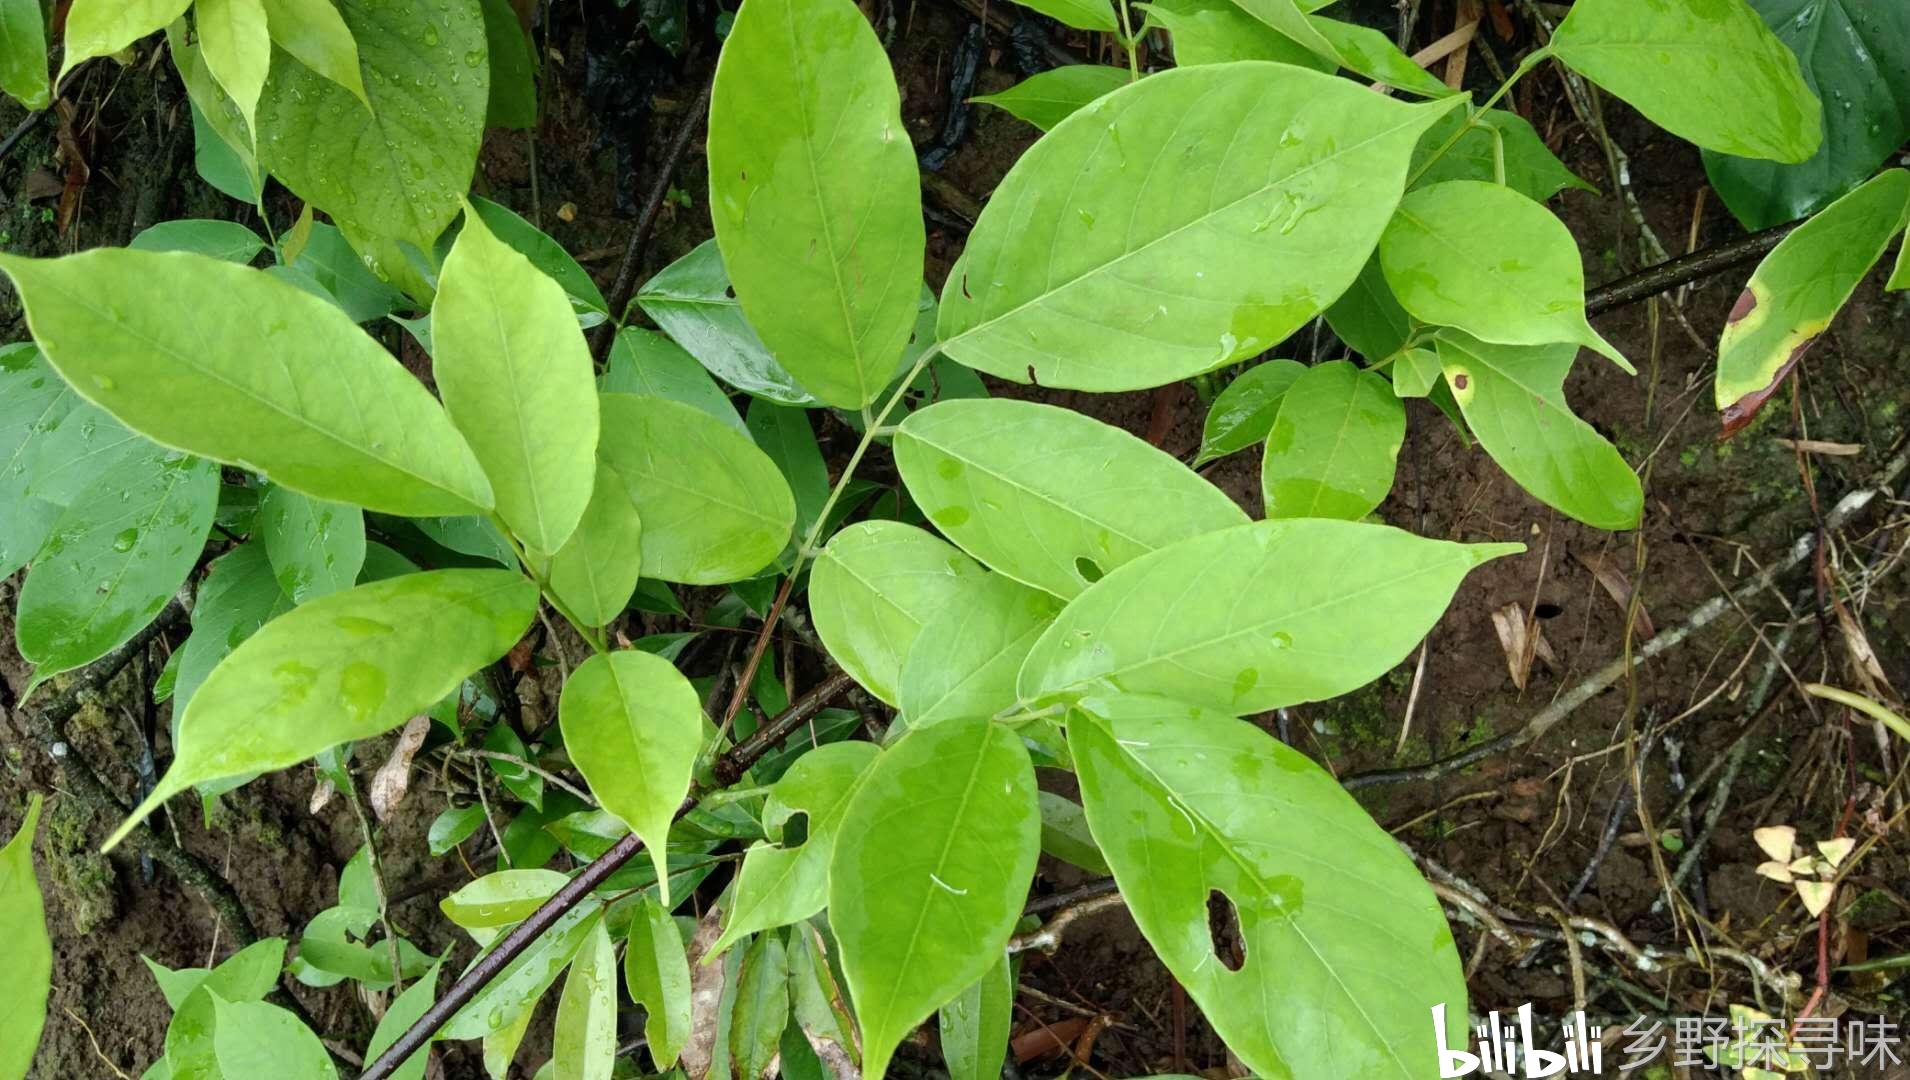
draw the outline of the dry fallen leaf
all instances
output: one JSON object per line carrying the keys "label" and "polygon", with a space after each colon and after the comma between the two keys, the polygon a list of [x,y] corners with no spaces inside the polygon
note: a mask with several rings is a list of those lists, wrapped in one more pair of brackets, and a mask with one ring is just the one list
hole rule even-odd
{"label": "dry fallen leaf", "polygon": [[1849,855],[1856,845],[1856,840],[1850,836],[1831,840],[1818,841],[1816,847],[1833,869],[1838,868]]}
{"label": "dry fallen leaf", "polygon": [[1759,847],[1763,851],[1773,860],[1783,863],[1789,863],[1795,847],[1796,829],[1790,826],[1769,826],[1753,830],[1753,838]]}
{"label": "dry fallen leaf", "polygon": [[679,1056],[679,1065],[690,1080],[701,1080],[709,1074],[713,1063],[725,980],[723,959],[717,958],[708,963],[702,961],[722,933],[722,909],[713,905],[699,921],[686,951],[691,974],[691,1032]]}
{"label": "dry fallen leaf", "polygon": [[407,793],[412,759],[422,746],[429,731],[431,721],[428,716],[421,714],[411,718],[405,725],[386,762],[376,771],[369,784],[368,800],[376,818],[381,822],[385,822]]}
{"label": "dry fallen leaf", "polygon": [[[1611,563],[1600,557],[1588,558],[1573,551],[1573,557],[1590,571],[1603,589],[1616,603],[1623,612],[1631,609],[1633,592],[1630,580]],[[1655,636],[1655,628],[1645,607],[1640,603],[1633,624],[1634,637],[1640,640],[1647,640]]]}
{"label": "dry fallen leaf", "polygon": [[1493,611],[1491,617],[1497,636],[1506,656],[1509,672],[1516,689],[1525,690],[1533,660],[1538,657],[1555,666],[1556,658],[1539,625],[1525,616],[1523,607],[1515,601]]}

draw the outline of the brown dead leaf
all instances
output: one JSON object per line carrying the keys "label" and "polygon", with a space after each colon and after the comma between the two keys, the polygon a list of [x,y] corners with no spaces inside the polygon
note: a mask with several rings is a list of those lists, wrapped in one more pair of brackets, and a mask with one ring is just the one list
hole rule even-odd
{"label": "brown dead leaf", "polygon": [[375,817],[381,822],[387,821],[391,813],[402,800],[408,789],[412,760],[425,741],[431,722],[428,716],[421,714],[411,718],[405,725],[387,760],[376,772],[369,783],[368,800]]}
{"label": "brown dead leaf", "polygon": [[1072,1017],[1067,1019],[1036,1027],[1014,1038],[1011,1044],[1011,1050],[1017,1062],[1023,1064],[1039,1059],[1068,1054],[1069,1046],[1088,1030],[1089,1020],[1083,1017]]}
{"label": "brown dead leaf", "polygon": [[63,236],[77,216],[84,191],[90,179],[91,171],[79,141],[75,107],[67,99],[61,98],[56,103],[56,114],[58,118],[56,159],[65,166],[64,180],[56,216],[56,231]]}
{"label": "brown dead leaf", "polygon": [[533,666],[534,647],[530,637],[526,636],[515,645],[506,655],[505,662],[512,671],[518,674],[525,674],[531,671]]}
{"label": "brown dead leaf", "polygon": [[1516,688],[1525,690],[1528,680],[1534,658],[1543,659],[1551,666],[1556,666],[1556,657],[1535,620],[1528,619],[1521,604],[1514,601],[1490,613],[1494,628],[1506,656],[1509,672]]}
{"label": "brown dead leaf", "polygon": [[321,777],[315,787],[309,803],[308,813],[315,816],[324,810],[336,793],[336,787],[332,780]]}
{"label": "brown dead leaf", "polygon": [[[1630,610],[1633,592],[1630,580],[1610,562],[1600,557],[1586,557],[1574,551],[1572,557],[1591,572],[1598,583],[1620,608],[1621,612]],[[1638,608],[1633,624],[1634,636],[1639,640],[1648,640],[1655,635],[1655,627],[1642,602]]]}
{"label": "brown dead leaf", "polygon": [[1859,456],[1865,448],[1860,444],[1844,443],[1810,439],[1796,439],[1777,437],[1773,441],[1786,449],[1821,456]]}
{"label": "brown dead leaf", "polygon": [[680,1054],[679,1064],[690,1080],[703,1080],[711,1072],[720,1020],[720,1007],[725,985],[724,963],[720,958],[706,964],[704,958],[722,933],[722,909],[713,905],[699,921],[686,951],[691,974],[691,996],[692,1026],[690,1035]]}

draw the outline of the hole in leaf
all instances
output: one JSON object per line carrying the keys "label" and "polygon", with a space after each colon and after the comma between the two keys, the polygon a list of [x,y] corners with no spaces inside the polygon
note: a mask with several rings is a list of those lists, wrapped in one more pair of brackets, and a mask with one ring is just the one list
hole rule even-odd
{"label": "hole in leaf", "polygon": [[724,291],[727,299],[735,299],[737,294],[732,286],[726,286]]}
{"label": "hole in leaf", "polygon": [[1075,561],[1075,568],[1078,575],[1085,581],[1091,584],[1101,580],[1103,573],[1101,567],[1094,561],[1085,557],[1078,557]]}
{"label": "hole in leaf", "polygon": [[1549,602],[1540,602],[1535,606],[1534,611],[1536,618],[1543,620],[1555,618],[1562,613],[1562,606]]}
{"label": "hole in leaf", "polygon": [[804,811],[797,811],[782,825],[781,846],[785,848],[796,848],[806,842],[808,833],[808,813]]}
{"label": "hole in leaf", "polygon": [[1245,964],[1244,948],[1237,911],[1231,899],[1219,890],[1210,890],[1207,900],[1208,920],[1211,941],[1215,956],[1227,970],[1238,971]]}

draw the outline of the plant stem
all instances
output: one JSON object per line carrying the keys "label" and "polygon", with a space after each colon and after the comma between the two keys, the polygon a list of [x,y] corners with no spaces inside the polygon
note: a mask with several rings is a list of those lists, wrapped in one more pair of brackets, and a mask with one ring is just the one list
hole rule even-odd
{"label": "plant stem", "polygon": [[1849,691],[1819,683],[1809,683],[1802,688],[1813,696],[1836,702],[1861,712],[1887,727],[1902,738],[1910,741],[1910,721],[1871,699]]}
{"label": "plant stem", "polygon": [[1117,0],[1116,6],[1122,26],[1122,43],[1126,54],[1131,83],[1140,80],[1137,52],[1137,40],[1131,26],[1131,19],[1127,0]]}
{"label": "plant stem", "polygon": [[1523,76],[1551,55],[1550,46],[1545,46],[1527,55],[1517,68],[1481,106],[1468,108],[1467,118],[1460,128],[1433,152],[1409,177],[1405,186],[1410,190],[1433,164],[1442,157],[1479,123],[1481,117],[1498,103]]}
{"label": "plant stem", "polygon": [[390,920],[388,896],[381,859],[376,848],[371,819],[355,780],[351,774],[349,762],[341,761],[339,772],[345,782],[347,799],[361,828],[374,887],[378,895],[378,914],[386,936],[394,988],[401,993],[404,989],[399,938]]}
{"label": "plant stem", "polygon": [[600,629],[591,627],[573,613],[553,591],[545,575],[538,571],[525,550],[501,519],[495,513],[490,516],[491,522],[506,539],[517,558],[524,573],[538,585],[541,594],[598,654],[606,654],[611,651]]}

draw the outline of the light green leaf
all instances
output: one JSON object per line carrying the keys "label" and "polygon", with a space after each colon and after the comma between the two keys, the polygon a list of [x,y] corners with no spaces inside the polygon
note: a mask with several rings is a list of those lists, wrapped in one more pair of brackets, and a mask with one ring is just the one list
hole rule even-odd
{"label": "light green leaf", "polygon": [[[1515,113],[1494,108],[1481,113],[1475,124],[1447,146],[1468,119],[1462,111],[1442,117],[1421,139],[1412,168],[1420,186],[1456,180],[1499,181],[1502,169],[1504,185],[1541,203],[1565,188],[1597,191],[1561,163],[1527,120]],[[1447,147],[1437,160],[1430,156],[1442,147]]]}
{"label": "light green leaf", "polygon": [[810,609],[815,628],[830,655],[862,686],[891,706],[898,704],[902,665],[923,624],[956,595],[977,584],[985,572],[978,564],[945,542],[920,529],[897,522],[872,520],[851,525],[836,533],[815,561],[810,583]]}
{"label": "light green leaf", "polygon": [[1054,387],[1111,391],[1160,385],[1258,354],[1300,327],[1353,282],[1397,201],[1414,144],[1454,102],[1407,106],[1344,80],[1281,64],[1244,62],[1164,71],[1107,95],[1075,113],[1023,155],[991,197],[942,293],[938,331],[948,356],[999,377]]}
{"label": "light green leaf", "polygon": [[860,1056],[856,1028],[841,986],[833,969],[821,931],[812,923],[803,923],[791,929],[788,950],[792,1014],[806,1039],[820,1054],[832,1047],[851,1064],[859,1064]]}
{"label": "light green leaf", "polygon": [[1380,242],[1379,255],[1386,279],[1404,310],[1427,323],[1455,327],[1492,343],[1528,345],[1573,342],[1589,347],[1631,372],[1623,355],[1592,328],[1585,316],[1583,270],[1577,244],[1566,226],[1540,204],[1506,187],[1479,181],[1454,181],[1417,189],[1406,196]]}
{"label": "light green leaf", "polygon": [[[419,980],[407,987],[388,1007],[379,1021],[365,1052],[364,1060],[368,1062],[375,1060],[396,1041],[398,1037],[419,1020],[434,1002],[436,985],[442,964],[441,959]],[[422,1080],[431,1055],[421,1052],[413,1055],[391,1073],[392,1080]]]}
{"label": "light green leaf", "polygon": [[645,1033],[652,1060],[659,1072],[672,1068],[689,1036],[692,1022],[691,978],[683,941],[667,908],[647,893],[636,900],[637,910],[633,912],[624,962],[625,979],[632,999],[646,1011]]}
{"label": "light green leaf", "polygon": [[[153,253],[101,248],[49,261],[0,255],[0,265],[14,280],[27,308],[29,324],[51,363],[75,389],[136,431],[167,445],[269,474],[271,479],[308,494],[406,515],[469,513],[492,504],[490,487],[472,454],[429,393],[400,364],[331,305],[263,273],[190,253]],[[275,362],[259,363],[262,348]]]}
{"label": "light green leaf", "polygon": [[624,327],[615,338],[599,386],[602,391],[660,397],[695,406],[742,433],[748,430],[725,392],[704,367],[677,343],[657,332],[636,327]]}
{"label": "light green leaf", "polygon": [[215,219],[180,219],[156,224],[144,230],[132,239],[128,245],[132,249],[157,252],[188,251],[240,265],[249,264],[265,247],[265,243],[248,227],[237,222]]}
{"label": "light green leaf", "polygon": [[491,82],[486,118],[488,126],[524,130],[535,129],[538,117],[536,77],[537,62],[532,53],[532,43],[512,0],[481,0],[487,39],[488,65]]}
{"label": "light green leaf", "polygon": [[940,1011],[938,1025],[943,1056],[952,1080],[995,1080],[1000,1076],[1012,1034],[1012,1013],[1016,991],[1011,965],[1005,955],[985,974]]}
{"label": "light green leaf", "polygon": [[1906,239],[1900,248],[1898,261],[1892,275],[1885,286],[1888,291],[1899,291],[1910,289],[1910,239]]}
{"label": "light green leaf", "polygon": [[193,968],[170,970],[142,955],[142,960],[155,979],[168,1006],[180,1011],[195,990],[203,986],[227,1002],[260,1001],[276,987],[284,963],[285,941],[281,938],[267,938],[243,948],[213,969]]}
{"label": "light green leaf", "polygon": [[467,196],[467,202],[495,237],[526,258],[540,271],[558,283],[579,308],[607,314],[609,306],[592,278],[558,242],[508,207],[476,195]]}
{"label": "light green leaf", "polygon": [[281,486],[270,487],[260,502],[260,533],[274,574],[283,591],[295,604],[350,588],[357,579],[364,562],[366,547],[363,513],[356,506],[311,498]]}
{"label": "light green leaf", "polygon": [[1632,0],[1590,0],[1574,4],[1554,34],[1549,48],[1561,62],[1628,103],[1657,125],[1704,148],[1745,157],[1800,163],[1815,153],[1822,139],[1821,104],[1803,79],[1797,60],[1744,0],[1690,0],[1641,6]]}
{"label": "light green leaf", "polygon": [[1038,796],[1042,820],[1041,843],[1043,852],[1093,874],[1106,875],[1110,872],[1107,863],[1089,829],[1082,807],[1071,799],[1043,790]]}
{"label": "light green leaf", "polygon": [[740,1080],[754,1080],[768,1075],[789,1017],[789,976],[785,946],[781,934],[765,933],[756,938],[744,953],[736,985],[736,999],[728,1031],[732,1074]]}
{"label": "light green leaf", "polygon": [[[1403,851],[1328,774],[1304,756],[1244,721],[1159,699],[1111,694],[1084,699],[1067,726],[1087,815],[1138,927],[1221,1036],[1253,1074],[1268,1077],[1425,1077],[1436,1054],[1428,1017],[1433,1006],[1445,1004],[1450,1045],[1465,1043],[1466,988],[1455,943],[1435,897]],[[1214,893],[1227,898],[1236,916],[1246,958],[1237,972],[1214,953],[1208,907]]]}
{"label": "light green leaf", "polygon": [[828,912],[841,949],[841,964],[862,1030],[865,1075],[881,1077],[899,1040],[1000,962],[1026,897],[1038,855],[1039,823],[1033,768],[1019,738],[1010,728],[973,716],[910,731],[877,760],[842,821],[830,868]]}
{"label": "light green leaf", "polygon": [[1201,448],[1194,462],[1196,466],[1241,450],[1264,440],[1271,431],[1283,396],[1307,368],[1294,360],[1274,359],[1259,364],[1242,373],[1214,398],[1204,425]]}
{"label": "light green leaf", "polygon": [[508,539],[489,518],[472,516],[418,518],[412,523],[433,542],[450,551],[488,561],[507,568],[516,568],[517,559]]}
{"label": "light green leaf", "polygon": [[466,806],[449,808],[433,820],[428,832],[428,846],[432,856],[442,856],[476,833],[486,820],[484,806],[474,803]]}
{"label": "light green leaf", "polygon": [[1133,76],[1126,69],[1092,64],[1069,64],[1036,74],[1008,89],[994,94],[978,96],[972,99],[999,107],[1045,132],[1055,127],[1060,121],[1103,95],[1128,84]]}
{"label": "light green leaf", "polygon": [[203,547],[217,507],[218,469],[210,463],[145,442],[137,450],[104,472],[58,517],[19,594],[15,631],[21,657],[35,665],[33,684],[101,657],[152,620],[188,577]]}
{"label": "light green leaf", "polygon": [[1119,23],[1108,0],[1018,0],[1022,5],[1054,19],[1063,24],[1077,29],[1119,33]]}
{"label": "light green leaf", "polygon": [[140,39],[163,29],[187,10],[191,0],[75,0],[68,9],[65,22],[63,63],[55,84],[63,82],[67,74],[88,59],[114,54],[132,45]]}
{"label": "light green leaf", "polygon": [[46,17],[37,0],[0,0],[0,89],[29,110],[45,109],[51,101],[46,40]]}
{"label": "light green leaf", "polygon": [[1170,456],[1125,432],[1065,408],[1006,399],[944,401],[919,411],[904,422],[894,441],[897,465],[913,497],[943,533],[997,571],[1067,599],[1126,561],[1189,536],[1245,522],[1247,516],[1223,493]]}
{"label": "light green leaf", "polygon": [[906,654],[899,679],[900,722],[914,728],[959,717],[992,716],[1016,703],[1016,678],[1026,654],[1062,605],[1053,597],[998,574],[988,574],[957,594],[926,619]]}
{"label": "light green leaf", "polygon": [[1362,371],[1349,361],[1333,361],[1307,369],[1283,396],[1266,444],[1261,471],[1266,518],[1317,518],[1362,519],[1384,501],[1392,486],[1397,460],[1405,435],[1405,410],[1382,375]]}
{"label": "light green leaf", "polygon": [[32,847],[42,805],[40,794],[31,795],[25,817],[16,833],[0,851],[0,932],[7,942],[8,974],[0,994],[0,1074],[25,1077],[33,1062],[44,1022],[50,988],[52,952],[45,922],[43,902],[34,867]]}
{"label": "light green leaf", "polygon": [[812,405],[818,402],[782,365],[749,322],[735,296],[716,241],[710,239],[647,280],[634,299],[643,312],[716,377],[743,392],[790,405]]}
{"label": "light green leaf", "polygon": [[1134,6],[1146,12],[1150,23],[1167,29],[1171,36],[1175,64],[1182,67],[1245,60],[1261,60],[1291,64],[1331,73],[1337,66],[1276,31],[1229,0],[1160,0]]}
{"label": "light green leaf", "polygon": [[1761,262],[1730,315],[1720,340],[1714,399],[1724,414],[1726,435],[1745,425],[1834,318],[1910,216],[1910,171],[1892,168],[1836,202],[1791,233]]}
{"label": "light green leaf", "polygon": [[285,1009],[262,1002],[227,1002],[213,995],[216,1020],[212,1038],[220,1074],[229,1077],[272,1077],[284,1080],[335,1080],[337,1074],[325,1045],[297,1016]]}
{"label": "light green leaf", "polygon": [[573,673],[563,689],[559,705],[560,722],[570,757],[606,810],[626,823],[648,848],[666,904],[670,897],[664,845],[674,813],[688,790],[705,723],[698,691],[668,661],[641,651],[627,650],[591,657]]}
{"label": "light green leaf", "polygon": [[1395,395],[1401,398],[1422,398],[1430,396],[1440,384],[1443,374],[1442,367],[1435,352],[1422,348],[1413,348],[1400,351],[1396,361],[1389,369]]}
{"label": "light green leaf", "polygon": [[1466,573],[1488,560],[1522,550],[1518,544],[1459,544],[1426,539],[1387,526],[1328,520],[1290,519],[1262,522],[1199,536],[1140,558],[1113,573],[1069,605],[1031,651],[1020,677],[1020,696],[1030,702],[1111,685],[1133,693],[1156,694],[1241,715],[1340,695],[1367,684],[1401,661],[1440,617]]}
{"label": "light green leaf", "polygon": [[598,432],[595,375],[589,349],[563,288],[490,233],[482,218],[468,208],[465,223],[445,263],[433,309],[434,375],[446,409],[492,482],[499,516],[533,553],[556,552],[575,528],[591,497]]}
{"label": "light green leaf", "polygon": [[618,988],[616,950],[602,920],[595,924],[571,964],[557,1008],[551,1063],[556,1080],[610,1080],[617,1055],[617,1008]]}
{"label": "light green leaf", "polygon": [[1331,56],[1347,69],[1385,85],[1432,98],[1441,98],[1458,93],[1416,63],[1395,45],[1390,37],[1378,30],[1316,15],[1308,15],[1308,22],[1332,47]]}
{"label": "light green leaf", "polygon": [[257,132],[256,109],[271,66],[272,44],[267,25],[267,12],[262,0],[196,0],[193,10],[201,55],[208,70],[237,106],[249,130]]}
{"label": "light green leaf", "polygon": [[887,385],[914,323],[925,241],[915,153],[900,115],[899,97],[888,59],[866,16],[849,0],[762,0],[740,11],[723,46],[711,95],[708,146],[711,209],[717,240],[743,309],[776,358],[811,393],[831,405],[853,409],[869,404]]}
{"label": "light green leaf", "polygon": [[166,1030],[165,1058],[173,1075],[182,1078],[221,1078],[213,1040],[216,1017],[214,993],[194,991],[176,1010]]}
{"label": "light green leaf", "polygon": [[24,342],[0,348],[0,574],[10,575],[39,551],[59,513],[59,505],[29,492],[29,487],[40,474],[39,464],[55,433],[74,410],[78,400],[33,344]]}
{"label": "light green leaf", "polygon": [[478,0],[451,0],[430,4],[393,4],[380,0],[339,0],[338,9],[358,46],[371,113],[353,92],[302,64],[276,62],[259,107],[259,146],[262,164],[294,193],[329,214],[348,236],[406,241],[424,253],[457,214],[473,175],[487,107],[489,80],[484,26]]}
{"label": "light green leaf", "polygon": [[370,108],[371,102],[364,89],[358,46],[347,23],[332,0],[264,0],[272,42],[308,68],[337,84]]}
{"label": "light green leaf", "polygon": [[[604,905],[594,898],[586,898],[543,932],[444,1025],[437,1038],[449,1040],[484,1038],[506,1031],[534,1007],[542,995],[571,962],[603,917]],[[514,1054],[514,1041],[509,1049]]]}
{"label": "light green leaf", "polygon": [[746,579],[770,563],[789,540],[795,513],[793,496],[774,463],[743,435],[695,407],[659,398],[609,393],[600,396],[603,421],[599,457],[622,478],[642,520],[642,570],[648,578],[687,584],[721,584]]}
{"label": "light green leaf", "polygon": [[1450,331],[1441,334],[1436,344],[1446,380],[1480,444],[1515,481],[1540,500],[1583,522],[1605,529],[1630,529],[1638,524],[1642,511],[1642,489],[1637,477],[1613,445],[1572,412],[1563,395],[1563,385],[1576,351],[1571,345],[1532,347],[1488,345]]}
{"label": "light green leaf", "polygon": [[493,1080],[509,1080],[512,1063],[535,1015],[535,1000],[517,1009],[514,1017],[497,1030],[483,1036],[481,1043],[482,1055],[487,1075]]}
{"label": "light green leaf", "polygon": [[109,849],[167,798],[201,781],[286,767],[339,743],[380,734],[438,702],[473,672],[504,655],[516,643],[535,615],[538,590],[523,576],[503,570],[446,570],[404,576],[357,587],[310,602],[271,622],[233,651],[206,680],[180,722],[173,764],[152,793],[106,843]]}
{"label": "light green leaf", "polygon": [[47,431],[35,470],[27,475],[27,494],[63,508],[71,506],[109,471],[126,465],[129,460],[153,453],[152,444],[124,427],[104,410],[76,399],[69,417]]}
{"label": "light green leaf", "polygon": [[[880,752],[872,743],[842,742],[821,746],[800,757],[770,790],[762,815],[773,842],[757,842],[746,851],[730,900],[724,931],[705,954],[706,962],[747,935],[796,923],[822,911],[827,901],[827,872],[837,827],[863,777]],[[783,825],[797,813],[807,814],[807,835],[802,842],[788,846],[781,842]]]}
{"label": "light green leaf", "polygon": [[566,875],[548,869],[507,869],[490,873],[467,884],[440,900],[439,907],[452,922],[466,929],[481,929],[505,927],[523,921],[569,881]]}
{"label": "light green leaf", "polygon": [[624,610],[634,592],[642,570],[642,522],[623,479],[607,465],[598,462],[591,498],[575,531],[550,560],[547,577],[552,593],[570,609],[571,614],[590,626],[604,626]]}
{"label": "light green leaf", "polygon": [[228,196],[249,204],[257,204],[262,188],[262,175],[253,150],[252,134],[238,108],[207,68],[198,41],[191,36],[187,20],[182,16],[173,20],[166,29],[168,47],[192,103],[195,143],[195,167],[202,177]]}

